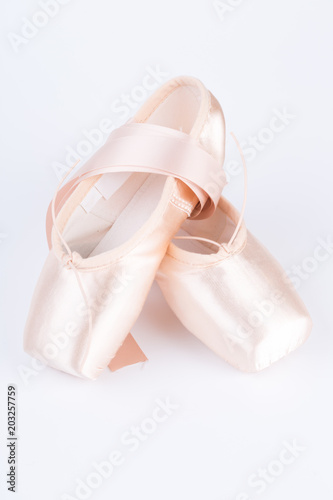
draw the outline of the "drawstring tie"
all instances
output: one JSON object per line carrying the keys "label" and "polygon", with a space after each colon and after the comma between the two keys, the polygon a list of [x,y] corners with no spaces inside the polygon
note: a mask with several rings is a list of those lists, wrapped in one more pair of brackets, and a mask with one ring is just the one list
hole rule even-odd
{"label": "drawstring tie", "polygon": [[86,293],[79,273],[81,271],[77,266],[73,253],[60,231],[56,221],[55,207],[55,203],[60,189],[62,185],[67,178],[72,172],[79,162],[79,159],[68,171],[63,177],[57,187],[51,203],[51,211],[53,226],[56,231],[59,238],[61,242],[67,253],[66,262],[65,260],[64,266],[68,269],[73,270],[75,276],[82,296],[87,308],[88,313],[89,331],[89,337],[91,336],[92,330],[92,313],[88,298]]}

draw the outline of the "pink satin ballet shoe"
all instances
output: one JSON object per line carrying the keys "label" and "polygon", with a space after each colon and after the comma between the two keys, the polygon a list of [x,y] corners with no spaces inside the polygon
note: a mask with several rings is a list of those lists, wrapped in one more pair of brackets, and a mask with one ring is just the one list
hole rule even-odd
{"label": "pink satin ballet shoe", "polygon": [[[241,215],[223,196],[220,200],[216,211],[209,219],[202,221],[185,221],[178,236],[179,242],[170,244],[157,274],[157,281],[168,304],[185,327],[228,363],[243,371],[254,372],[261,370],[283,357],[305,342],[311,331],[312,322],[305,306],[282,268],[262,244],[247,231],[243,218],[245,208],[247,187]],[[246,170],[244,158],[240,149],[245,170],[246,182]]]}
{"label": "pink satin ballet shoe", "polygon": [[24,345],[26,352],[55,368],[74,375],[95,379],[111,361],[111,369],[146,358],[128,333],[139,315],[160,263],[173,236],[188,217],[201,219],[210,216],[214,211],[225,183],[222,167],[224,155],[224,120],[222,111],[216,100],[199,80],[188,77],[179,77],[166,83],[144,104],[131,121],[112,132],[106,142],[63,187],[59,186],[48,212],[47,231],[50,251],[35,290],[25,330]]}

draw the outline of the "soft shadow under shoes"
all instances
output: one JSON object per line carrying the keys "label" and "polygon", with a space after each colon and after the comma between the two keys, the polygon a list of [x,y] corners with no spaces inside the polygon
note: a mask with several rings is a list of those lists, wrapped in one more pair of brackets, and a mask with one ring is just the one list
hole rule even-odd
{"label": "soft shadow under shoes", "polygon": [[261,370],[294,350],[306,340],[311,330],[312,323],[306,308],[283,269],[262,244],[248,232],[240,215],[228,201],[222,197],[215,213],[207,221],[185,221],[179,234],[179,239],[170,244],[157,274],[157,280],[166,300],[183,325],[211,349],[230,364],[243,371],[252,372]]}
{"label": "soft shadow under shoes", "polygon": [[166,83],[144,104],[131,121],[111,133],[107,141],[64,187],[58,189],[48,213],[48,235],[50,251],[35,290],[25,330],[24,347],[28,353],[55,368],[74,375],[95,379],[111,360],[115,360],[130,330],[140,313],[160,263],[173,236],[188,217],[204,218],[213,214],[226,180],[222,168],[224,156],[224,120],[222,110],[214,97],[198,80],[188,77],[179,77]]}

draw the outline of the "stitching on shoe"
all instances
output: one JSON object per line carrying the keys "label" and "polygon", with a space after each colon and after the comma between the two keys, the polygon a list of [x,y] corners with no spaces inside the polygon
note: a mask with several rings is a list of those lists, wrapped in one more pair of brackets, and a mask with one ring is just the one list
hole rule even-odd
{"label": "stitching on shoe", "polygon": [[188,207],[182,206],[179,204],[172,201],[170,203],[184,212],[189,217],[191,214],[187,208]]}
{"label": "stitching on shoe", "polygon": [[181,198],[175,195],[172,195],[171,197],[171,201],[177,206],[187,209],[191,214],[192,211],[192,206],[187,202]]}
{"label": "stitching on shoe", "polygon": [[172,195],[172,199],[176,199],[177,200],[183,204],[187,206],[188,206],[189,209],[192,210],[192,204],[189,202],[176,195]]}
{"label": "stitching on shoe", "polygon": [[191,215],[191,213],[189,209],[190,208],[183,204],[182,204],[177,201],[173,199],[171,199],[170,202],[171,204],[180,209],[184,212],[189,216]]}

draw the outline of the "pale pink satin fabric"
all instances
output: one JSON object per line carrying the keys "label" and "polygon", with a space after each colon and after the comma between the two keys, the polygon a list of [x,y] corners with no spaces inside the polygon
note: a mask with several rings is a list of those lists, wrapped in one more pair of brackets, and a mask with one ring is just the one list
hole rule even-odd
{"label": "pale pink satin fabric", "polygon": [[[137,362],[142,360],[142,352],[138,346],[134,349],[128,338],[128,334],[141,311],[152,283],[170,240],[187,216],[170,203],[149,237],[145,237],[121,258],[112,260],[109,264],[99,269],[80,269],[81,257],[74,252],[74,263],[80,271],[80,277],[89,301],[88,310],[74,272],[66,267],[55,255],[53,249],[49,253],[40,278],[36,287],[26,328],[25,349],[35,357],[55,368],[74,375],[95,379],[112,359],[110,368],[114,369]],[[89,308],[92,314],[93,332],[88,329]],[[124,345],[123,350],[119,352],[120,345]]]}
{"label": "pale pink satin fabric", "polygon": [[[253,372],[261,370],[289,353],[306,341],[312,328],[312,321],[304,304],[281,266],[262,244],[247,231],[243,221],[232,243],[220,246],[219,252],[205,254],[184,250],[171,243],[158,271],[157,280],[167,302],[184,326],[212,350],[234,367],[247,372]],[[236,225],[239,220],[239,214],[225,198],[221,198],[217,211],[202,232],[206,238],[218,239],[222,233],[228,218]],[[194,234],[201,234],[192,222],[186,221],[184,226]]]}
{"label": "pale pink satin fabric", "polygon": [[[63,234],[74,213],[99,178],[105,173],[122,171],[156,173],[167,176],[162,195],[158,205],[138,231],[123,244],[86,258],[75,251],[66,252],[62,241],[50,222],[51,209],[48,214],[47,229],[50,251],[36,288],[25,330],[25,348],[27,352],[57,369],[80,376],[96,378],[113,357],[111,368],[130,363],[134,345],[127,335],[139,314],[169,242],[189,214],[198,218],[212,213],[225,182],[225,175],[222,171],[225,127],[223,113],[215,98],[198,80],[188,77],[179,77],[168,82],[149,98],[136,115],[133,122],[114,132],[110,139],[59,193],[54,204],[58,230]],[[173,92],[181,91],[179,103],[189,96],[190,100],[181,113],[172,98]],[[188,112],[191,118],[184,121],[186,133],[180,132],[182,121],[178,119]],[[131,278],[122,289],[118,281],[129,274]],[[87,314],[91,308],[93,329],[88,328]],[[75,221],[75,231],[80,233],[80,225],[85,221]],[[141,360],[144,356],[138,347],[134,356]],[[163,109],[155,122],[155,113],[160,104]],[[129,352],[129,358],[124,361],[123,354]]]}
{"label": "pale pink satin fabric", "polygon": [[[193,137],[176,130],[156,125],[131,122],[113,131],[110,135],[106,143],[79,171],[73,179],[57,192],[48,212],[47,219],[47,238],[51,249],[51,232],[55,222],[55,218],[61,207],[79,183],[92,176],[121,171],[155,173],[178,178],[188,185],[196,195],[199,201],[199,208],[195,211],[201,218],[209,216],[215,209],[222,189],[226,183],[226,177],[219,162],[203,149]],[[142,359],[142,351],[130,333],[125,345],[121,352],[116,355],[112,362],[112,367],[134,364]],[[80,277],[77,277],[79,284],[82,288]],[[212,179],[218,179],[218,183],[214,183]],[[131,349],[125,347],[131,344]],[[206,186],[205,190],[200,186]],[[52,218],[52,208],[54,213]],[[85,297],[85,292],[81,295]]]}
{"label": "pale pink satin fabric", "polygon": [[[194,216],[201,218],[209,217],[214,211],[226,181],[225,173],[221,169],[221,164],[199,145],[198,141],[189,135],[176,130],[161,126],[143,123],[132,122],[124,125],[111,133],[106,143],[84,165],[77,173],[74,179],[70,180],[59,192],[55,204],[56,215],[65,202],[78,184],[89,177],[108,173],[123,172],[142,172],[159,174],[180,179],[192,189],[199,201],[199,205],[195,210]],[[47,218],[47,236],[50,247],[51,245],[51,230],[53,224],[49,207]]]}

